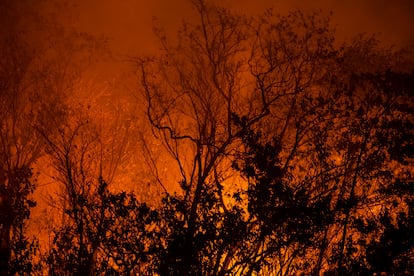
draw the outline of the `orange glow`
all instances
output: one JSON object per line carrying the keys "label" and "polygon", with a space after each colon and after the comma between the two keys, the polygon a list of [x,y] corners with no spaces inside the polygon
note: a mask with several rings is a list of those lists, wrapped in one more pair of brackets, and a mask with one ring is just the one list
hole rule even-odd
{"label": "orange glow", "polygon": [[[413,97],[399,94],[377,75],[402,64],[394,51],[387,52],[370,40],[360,39],[340,49],[333,48],[360,32],[376,33],[383,46],[414,46],[414,2],[403,0],[391,2],[371,0],[364,1],[296,0],[214,0],[208,1],[265,22],[265,16],[258,17],[267,7],[283,15],[291,10],[332,12],[332,23],[338,32],[332,37],[329,27],[311,28],[307,37],[307,25],[294,25],[300,13],[278,25],[266,21],[257,33],[249,28],[256,25],[229,24],[229,16],[210,29],[199,28],[185,38],[184,47],[164,52],[153,26],[164,28],[167,38],[175,42],[176,34],[184,22],[199,22],[200,18],[190,0],[160,0],[150,1],[128,0],[75,0],[74,4],[58,0],[56,7],[47,1],[38,9],[57,23],[51,30],[23,33],[20,48],[0,43],[8,51],[0,64],[0,105],[0,157],[5,159],[0,168],[0,208],[5,204],[1,193],[7,190],[6,173],[24,165],[34,168],[38,187],[33,196],[37,203],[28,222],[28,232],[39,239],[42,254],[55,246],[56,228],[67,247],[85,245],[92,265],[100,255],[111,256],[108,262],[114,267],[122,267],[115,260],[118,253],[99,246],[102,239],[115,248],[129,241],[128,224],[145,237],[134,236],[136,249],[125,244],[125,255],[146,251],[156,241],[158,248],[167,247],[159,262],[175,254],[174,249],[193,249],[198,237],[207,243],[201,246],[204,260],[214,259],[216,272],[223,265],[253,271],[257,261],[271,261],[270,270],[290,271],[290,263],[295,257],[299,266],[319,268],[318,272],[329,269],[327,254],[340,256],[339,267],[345,258],[346,241],[353,237],[348,228],[356,228],[380,216],[384,206],[392,206],[391,211],[410,210],[402,198],[409,195],[381,198],[380,185],[391,185],[401,175],[410,180],[414,165],[396,159],[389,148],[403,151],[398,139],[412,142],[393,127],[396,119],[414,120],[405,110],[404,101]],[[10,22],[4,22],[0,5],[0,20],[11,38],[22,26],[48,26],[47,20],[25,19],[23,7],[20,21],[9,16]],[[25,165],[19,153],[31,147],[34,157]],[[152,258],[144,254],[138,262],[146,269]],[[163,204],[160,199],[167,194],[168,208],[151,212]],[[67,258],[58,249],[55,253],[63,264]],[[362,236],[363,228],[354,238],[369,240],[372,236]],[[397,224],[398,215],[393,215],[389,228]],[[274,247],[278,248],[279,260],[274,252],[266,255]],[[252,262],[251,267],[244,267],[243,258]],[[62,13],[62,6],[71,11],[70,16]],[[9,225],[2,238],[6,237],[13,228]],[[21,5],[31,11],[31,1]],[[397,141],[382,141],[392,137],[393,130]],[[135,200],[147,203],[151,208],[137,204]],[[267,223],[276,225],[277,230],[267,228]],[[234,237],[238,237],[232,245],[225,243]],[[308,256],[314,257],[312,264],[306,264]],[[76,231],[85,231],[85,235],[76,236]],[[379,125],[390,132],[382,134]],[[57,228],[68,223],[68,230]],[[323,242],[305,247],[315,240]],[[13,167],[7,158],[17,162]]]}
{"label": "orange glow", "polygon": [[[178,0],[173,2],[164,0],[146,1],[125,0],[121,2],[114,0],[100,1],[96,0],[78,1],[79,9],[79,18],[78,25],[81,30],[98,34],[103,34],[109,38],[114,49],[121,54],[139,54],[143,52],[152,52],[158,48],[157,41],[154,37],[152,31],[153,17],[157,18],[162,26],[167,27],[169,31],[175,32],[183,19],[188,20],[194,16],[188,0]],[[388,44],[408,45],[414,43],[414,19],[412,15],[414,11],[414,2],[402,0],[394,1],[380,1],[370,0],[360,1],[356,0],[348,1],[340,1],[320,0],[312,1],[290,0],[281,0],[277,1],[271,0],[247,1],[226,0],[216,2],[248,14],[258,14],[267,8],[273,7],[275,11],[283,13],[292,9],[311,10],[321,10],[325,12],[333,12],[333,25],[336,26],[340,38],[348,38],[358,33],[380,33],[380,39]]]}

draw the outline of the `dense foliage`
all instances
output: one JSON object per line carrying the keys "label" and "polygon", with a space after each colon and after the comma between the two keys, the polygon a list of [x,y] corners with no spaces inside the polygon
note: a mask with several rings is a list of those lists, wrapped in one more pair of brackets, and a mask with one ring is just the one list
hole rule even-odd
{"label": "dense foliage", "polygon": [[[169,41],[162,30],[157,30],[163,49],[158,57],[136,59],[140,78],[140,96],[147,104],[146,115],[154,137],[164,147],[162,154],[172,160],[167,172],[178,172],[179,178],[161,177],[149,145],[145,147],[147,162],[154,171],[155,184],[162,186],[163,192],[157,205],[143,201],[138,193],[122,191],[110,186],[123,145],[108,153],[107,141],[96,124],[76,108],[69,106],[63,97],[48,97],[51,83],[69,80],[43,78],[48,71],[30,71],[34,61],[14,55],[0,64],[1,74],[0,161],[0,273],[7,275],[49,274],[54,275],[368,275],[374,274],[409,275],[414,269],[414,189],[412,176],[414,157],[414,72],[405,53],[381,48],[374,39],[359,37],[338,47],[328,19],[319,14],[291,13],[285,16],[276,15],[269,11],[259,18],[248,18],[200,0],[192,2],[200,20],[193,25],[185,24],[174,41]],[[55,182],[60,184],[56,195],[61,217],[50,236],[50,244],[42,249],[35,238],[28,236],[25,227],[34,203],[31,196],[37,184],[30,168],[37,159],[46,156],[52,163]],[[37,98],[26,100],[26,91],[37,91]],[[14,61],[20,61],[28,70],[23,74]],[[31,58],[30,49],[26,44],[21,53]],[[19,89],[24,83],[30,90]]]}

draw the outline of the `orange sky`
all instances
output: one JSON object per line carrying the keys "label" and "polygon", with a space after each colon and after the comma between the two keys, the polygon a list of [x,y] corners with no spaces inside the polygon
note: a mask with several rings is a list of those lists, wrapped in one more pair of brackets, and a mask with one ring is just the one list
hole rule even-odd
{"label": "orange sky", "polygon": [[[157,17],[162,24],[174,30],[178,27],[182,19],[191,16],[190,0],[77,0],[79,16],[78,25],[82,30],[107,36],[111,41],[110,45],[114,48],[115,52],[135,55],[145,53],[152,50],[156,47],[156,41],[152,33],[152,18]],[[338,36],[343,38],[359,32],[380,33],[379,37],[389,45],[394,44],[414,44],[414,0],[408,0],[287,0],[223,0],[219,2],[247,13],[258,13],[268,7],[273,7],[277,10],[283,12],[293,9],[320,9],[334,12],[333,23],[337,27]]]}

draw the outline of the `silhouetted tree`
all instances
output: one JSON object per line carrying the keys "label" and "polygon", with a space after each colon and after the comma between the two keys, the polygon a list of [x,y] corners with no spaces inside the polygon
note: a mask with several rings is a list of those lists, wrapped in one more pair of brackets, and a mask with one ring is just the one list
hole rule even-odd
{"label": "silhouetted tree", "polygon": [[40,17],[35,10],[36,6],[21,2],[3,1],[0,5],[2,31],[0,35],[0,50],[1,54],[0,69],[0,188],[1,203],[0,208],[2,215],[0,227],[0,264],[1,274],[30,273],[34,271],[34,263],[30,263],[37,247],[36,240],[29,240],[26,231],[26,225],[30,212],[30,207],[34,206],[31,196],[35,188],[36,181],[32,176],[32,169],[35,163],[44,153],[45,146],[39,133],[35,132],[35,126],[39,124],[47,125],[46,118],[51,114],[60,118],[59,108],[61,103],[62,94],[54,94],[54,90],[50,89],[49,84],[55,80],[52,76],[46,74],[54,61],[45,59],[46,45],[37,41],[29,44],[30,36],[45,30]]}
{"label": "silhouetted tree", "polygon": [[75,204],[70,205],[65,211],[71,222],[62,225],[54,234],[53,245],[47,259],[50,275],[81,275],[120,274],[128,275],[137,273],[152,274],[158,261],[154,258],[159,238],[157,234],[158,228],[158,213],[144,204],[139,203],[134,195],[123,192],[118,193],[110,192],[105,181],[99,178],[99,185],[95,194],[87,196],[79,194]]}
{"label": "silhouetted tree", "polygon": [[[410,166],[407,162],[407,158],[403,157],[397,161],[393,152],[394,137],[405,136],[405,141],[400,140],[401,144],[407,146],[412,143],[406,133],[410,133],[412,129],[405,127],[395,129],[395,124],[407,126],[412,125],[413,119],[410,104],[406,105],[412,98],[411,92],[412,74],[385,71],[380,67],[376,73],[367,73],[353,74],[349,80],[347,88],[343,89],[344,93],[343,102],[335,109],[337,122],[342,121],[338,117],[343,116],[343,126],[341,132],[338,124],[332,124],[337,127],[332,132],[337,142],[329,142],[324,146],[326,154],[338,154],[342,155],[335,166],[331,167],[331,171],[337,171],[337,175],[333,178],[336,182],[335,201],[334,205],[336,221],[330,228],[340,227],[334,236],[339,234],[337,242],[332,242],[328,260],[330,269],[337,265],[336,271],[354,271],[362,274],[367,267],[364,261],[365,255],[364,251],[367,240],[371,234],[377,238],[381,235],[380,231],[374,231],[369,234],[358,228],[362,222],[374,221],[378,219],[379,206],[395,211],[405,209],[403,201],[383,192],[403,176],[398,171],[410,174]],[[330,145],[335,145],[335,149],[329,149]],[[401,78],[394,78],[397,74]]]}
{"label": "silhouetted tree", "polygon": [[[227,203],[232,186],[223,183],[232,174],[230,157],[242,149],[241,136],[246,130],[264,123],[276,106],[282,109],[281,122],[287,126],[296,107],[286,110],[305,90],[319,82],[326,72],[324,64],[330,59],[333,37],[326,20],[320,18],[316,15],[306,16],[301,13],[293,13],[286,17],[278,18],[270,13],[265,16],[266,20],[255,22],[222,8],[208,4],[204,1],[193,1],[200,22],[194,26],[185,25],[181,31],[176,45],[170,44],[161,31],[159,33],[164,53],[159,59],[143,59],[139,61],[143,91],[148,104],[147,113],[150,123],[175,161],[182,178],[180,196],[175,199],[183,201],[178,217],[182,220],[181,234],[169,241],[176,246],[182,246],[183,250],[176,250],[175,256],[171,253],[165,262],[170,260],[175,268],[181,269],[178,273],[188,274],[192,271],[206,272],[215,267],[223,271],[237,271],[244,263],[235,259],[232,266],[233,249],[225,246],[211,247],[208,252],[202,250],[210,241],[206,242],[199,249],[198,237],[206,231],[202,214],[211,215],[218,213],[205,221],[218,222],[229,216],[234,216],[233,207],[240,211],[244,209]],[[205,211],[206,198],[214,199],[210,212]],[[235,124],[234,115],[245,119],[244,124]]]}
{"label": "silhouetted tree", "polygon": [[[54,61],[43,64],[32,48],[13,32],[9,32],[1,46],[8,53],[1,62],[0,170],[0,266],[4,274],[32,273],[40,268],[33,256],[38,248],[36,241],[28,239],[24,229],[34,202],[30,199],[36,183],[29,168],[41,156],[48,154],[54,169],[54,179],[61,187],[56,195],[61,217],[52,234],[52,242],[44,260],[48,273],[54,275],[144,274],[149,275],[289,275],[297,274],[323,275],[364,275],[376,273],[407,274],[413,269],[413,194],[412,179],[414,151],[413,71],[402,70],[404,54],[380,48],[376,40],[359,37],[338,47],[328,19],[317,13],[292,12],[283,17],[268,11],[259,18],[248,18],[202,0],[194,0],[193,5],[199,18],[198,23],[183,25],[176,42],[170,42],[161,29],[156,30],[163,48],[159,57],[138,59],[142,91],[147,105],[146,114],[155,138],[159,139],[174,162],[166,171],[171,174],[164,183],[157,170],[153,173],[165,193],[158,206],[150,206],[138,200],[139,194],[116,191],[111,184],[128,143],[127,135],[128,125],[115,118],[107,130],[90,108],[69,106],[59,95],[74,88],[80,72],[60,70],[55,58],[66,48],[57,42],[46,56]],[[88,49],[96,41],[90,36],[77,34],[78,40],[71,40],[73,51]],[[62,55],[62,62],[69,68],[79,60],[72,61],[71,55]],[[180,179],[172,178],[174,164]],[[157,164],[152,159],[148,162],[155,170]],[[145,155],[151,158],[149,145]],[[13,51],[13,45],[22,51]]]}
{"label": "silhouetted tree", "polygon": [[[31,169],[35,171],[38,160],[46,155],[46,144],[40,129],[49,136],[55,135],[58,131],[59,127],[65,124],[67,119],[66,97],[73,87],[75,82],[80,75],[80,68],[89,61],[91,45],[96,42],[93,46],[97,46],[100,42],[85,34],[81,34],[64,28],[57,22],[57,18],[50,17],[47,13],[55,10],[44,1],[33,3],[29,1],[21,1],[17,2],[8,0],[0,2],[0,22],[2,29],[0,36],[0,49],[1,55],[0,70],[0,190],[2,201],[1,210],[2,214],[8,212],[9,216],[1,222],[0,251],[13,253],[6,253],[0,261],[6,263],[21,264],[22,274],[30,269],[26,266],[30,254],[34,252],[36,241],[25,240],[29,212],[26,205],[32,206],[31,195],[37,183],[32,177]],[[0,265],[1,269],[7,270],[11,267]],[[13,250],[22,250],[19,254],[14,254]],[[3,273],[20,273],[15,270]]]}
{"label": "silhouetted tree", "polygon": [[34,180],[32,176],[32,171],[28,168],[16,169],[4,178],[6,180],[0,188],[0,228],[2,240],[2,245],[0,249],[0,271],[2,275],[10,275],[21,274],[28,275],[39,270],[39,264],[34,258],[38,248],[37,240],[29,239],[25,230],[25,224],[30,216],[30,209],[35,206],[35,202],[31,198],[33,192],[35,188]]}
{"label": "silhouetted tree", "polygon": [[366,270],[372,273],[387,273],[393,275],[410,275],[414,268],[414,242],[411,234],[413,230],[414,223],[413,216],[413,204],[412,198],[407,201],[407,211],[402,211],[396,214],[395,218],[386,210],[382,210],[378,217],[377,222],[370,222],[374,225],[382,230],[381,234],[373,236],[366,246],[366,257],[367,263]]}
{"label": "silhouetted tree", "polygon": [[[164,52],[159,58],[139,60],[142,86],[147,102],[147,116],[156,134],[176,162],[182,177],[179,194],[168,196],[168,243],[162,258],[161,271],[169,274],[237,273],[273,273],[278,275],[354,271],[359,273],[367,270],[363,241],[371,237],[358,230],[357,223],[374,219],[378,214],[375,206],[388,204],[390,199],[380,191],[397,179],[394,169],[410,172],[410,165],[397,159],[399,149],[411,149],[412,98],[409,77],[398,69],[402,65],[400,53],[379,48],[376,40],[360,37],[337,48],[328,19],[317,14],[294,12],[284,17],[268,12],[259,20],[250,20],[201,1],[193,1],[200,20],[195,26],[185,25],[179,34],[177,44],[170,44],[163,32],[159,33]],[[243,236],[239,240],[223,239],[221,235],[230,231],[226,224],[229,217],[236,221]],[[240,157],[239,178],[230,167],[236,156]],[[393,146],[393,136],[404,140]],[[397,130],[397,126],[404,126],[404,131]],[[397,209],[404,207],[399,201]],[[232,183],[240,183],[237,189]]]}
{"label": "silhouetted tree", "polygon": [[[106,269],[124,273],[141,270],[144,265],[142,260],[147,254],[136,249],[141,249],[147,246],[144,236],[148,222],[140,221],[141,217],[149,222],[149,209],[144,205],[140,205],[132,194],[110,192],[107,186],[113,180],[118,165],[124,153],[126,138],[121,138],[124,134],[121,124],[117,125],[119,132],[115,135],[108,135],[98,122],[98,118],[91,116],[89,108],[85,111],[82,106],[78,108],[68,108],[68,113],[72,115],[66,126],[60,128],[57,134],[52,135],[40,128],[38,130],[47,142],[47,148],[54,171],[55,179],[60,186],[55,196],[61,200],[56,200],[58,208],[60,207],[61,220],[56,225],[52,246],[47,261],[50,273],[58,275],[68,273],[75,275],[94,275]],[[103,177],[109,178],[108,182],[104,181]]]}

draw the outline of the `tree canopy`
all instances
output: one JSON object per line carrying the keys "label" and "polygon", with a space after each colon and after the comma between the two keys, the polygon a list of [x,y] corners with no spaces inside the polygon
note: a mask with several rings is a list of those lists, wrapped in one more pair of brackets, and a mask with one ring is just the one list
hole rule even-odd
{"label": "tree canopy", "polygon": [[[337,43],[329,18],[320,13],[292,12],[284,16],[270,10],[259,17],[250,18],[227,9],[200,0],[192,2],[199,21],[183,24],[176,39],[170,39],[161,28],[156,30],[162,49],[158,56],[133,58],[140,80],[136,95],[146,106],[146,119],[151,130],[147,135],[161,143],[164,155],[171,161],[163,178],[150,146],[145,147],[145,157],[162,191],[158,204],[142,201],[137,193],[112,189],[111,180],[125,147],[124,140],[104,138],[98,126],[81,110],[70,106],[60,98],[41,97],[31,101],[24,100],[25,91],[17,89],[27,82],[19,75],[21,67],[1,67],[2,116],[0,120],[1,153],[3,157],[0,178],[0,224],[4,272],[10,275],[22,275],[44,271],[51,275],[236,275],[367,275],[374,274],[409,275],[414,269],[414,242],[411,234],[414,227],[414,190],[412,174],[414,162],[414,68],[404,51],[383,48],[376,39],[360,36],[342,44]],[[31,169],[33,161],[19,157],[20,151],[28,156],[46,155],[51,161],[60,190],[61,222],[53,231],[49,248],[40,255],[36,239],[26,238],[24,226],[34,202],[29,198],[36,185]],[[48,79],[39,78],[34,82],[39,85],[49,84]],[[46,111],[54,117],[43,122]],[[18,56],[15,61],[26,61]]]}

